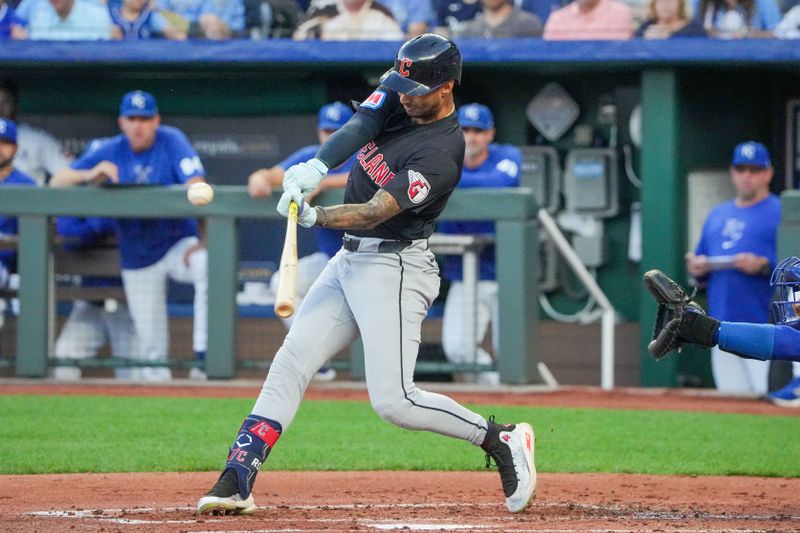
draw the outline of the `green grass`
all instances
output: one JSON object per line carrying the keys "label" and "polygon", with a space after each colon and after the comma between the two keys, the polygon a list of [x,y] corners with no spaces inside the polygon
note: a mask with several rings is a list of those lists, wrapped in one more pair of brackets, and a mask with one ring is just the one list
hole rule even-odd
{"label": "green grass", "polygon": [[[237,429],[254,402],[246,399],[136,398],[89,396],[13,396],[0,397],[0,474],[33,473],[164,471],[198,471],[219,469]],[[674,412],[491,406],[480,406],[473,409],[503,421],[531,421],[537,433],[537,467],[543,472],[614,472],[668,474],[785,476],[800,478],[800,424],[797,417]],[[483,453],[466,443],[428,433],[402,430],[380,420],[366,402],[307,401],[267,462],[266,468],[297,470],[477,470],[483,467]]]}

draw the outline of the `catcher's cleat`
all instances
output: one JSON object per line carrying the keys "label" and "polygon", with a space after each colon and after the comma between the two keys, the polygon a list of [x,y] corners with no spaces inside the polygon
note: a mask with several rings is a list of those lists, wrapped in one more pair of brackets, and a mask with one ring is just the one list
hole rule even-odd
{"label": "catcher's cleat", "polygon": [[521,423],[514,425],[501,425],[495,424],[491,416],[486,438],[482,446],[486,453],[486,466],[490,468],[492,459],[498,468],[505,496],[508,510],[513,513],[518,513],[526,509],[535,496],[537,477],[534,461],[534,452],[535,436],[532,427],[526,423]]}
{"label": "catcher's cleat", "polygon": [[238,484],[236,472],[232,469],[226,469],[222,474],[214,486],[207,495],[201,498],[198,503],[198,514],[203,515],[248,515],[252,514],[257,510],[252,494],[244,499],[238,492]]}

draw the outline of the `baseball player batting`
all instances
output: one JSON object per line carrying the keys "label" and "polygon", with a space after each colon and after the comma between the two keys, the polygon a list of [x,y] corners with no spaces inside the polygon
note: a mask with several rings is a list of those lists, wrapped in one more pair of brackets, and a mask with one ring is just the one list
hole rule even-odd
{"label": "baseball player batting", "polygon": [[[252,514],[256,508],[251,490],[260,467],[295,416],[305,390],[316,370],[360,335],[364,344],[366,381],[371,404],[380,418],[404,428],[435,432],[480,446],[498,466],[508,510],[517,513],[527,508],[535,493],[534,434],[530,424],[500,425],[442,395],[417,389],[413,377],[421,335],[421,323],[439,291],[439,271],[427,239],[460,178],[465,148],[464,137],[456,118],[452,91],[461,78],[461,55],[455,43],[439,35],[425,34],[407,41],[399,50],[394,65],[381,79],[381,85],[359,105],[356,114],[321,146],[314,159],[288,168],[278,209],[285,217],[291,200],[302,206],[298,221],[303,227],[319,226],[346,230],[343,245],[311,287],[284,341],[276,355],[258,399],[236,435],[223,471],[212,490],[198,501],[199,514]],[[343,205],[311,208],[304,198],[330,170],[356,152],[357,161],[349,175]]]}
{"label": "baseball player batting", "polygon": [[[772,274],[771,284],[776,290],[777,296],[771,307],[776,324],[760,324],[720,321],[706,315],[704,310],[687,296],[683,288],[659,270],[650,270],[644,274],[644,284],[659,304],[652,339],[647,348],[657,360],[674,350],[679,350],[685,344],[695,344],[708,347],[719,345],[722,349],[743,358],[767,361],[772,359],[800,362],[800,280],[800,257],[789,257],[778,264]],[[769,399],[778,405],[787,406],[800,406],[800,377],[796,377],[780,390],[769,394]]]}

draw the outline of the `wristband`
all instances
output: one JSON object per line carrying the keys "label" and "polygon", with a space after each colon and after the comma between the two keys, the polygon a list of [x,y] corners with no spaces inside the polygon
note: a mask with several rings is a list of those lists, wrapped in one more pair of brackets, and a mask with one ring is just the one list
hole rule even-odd
{"label": "wristband", "polygon": [[328,226],[328,214],[326,210],[321,206],[316,206],[315,208],[319,216],[321,213],[321,219],[318,215],[317,220],[318,224],[317,225],[324,228]]}

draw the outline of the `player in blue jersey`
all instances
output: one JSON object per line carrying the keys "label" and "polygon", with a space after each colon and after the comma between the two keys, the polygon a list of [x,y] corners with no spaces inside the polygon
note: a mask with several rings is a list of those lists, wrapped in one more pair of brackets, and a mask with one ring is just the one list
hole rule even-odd
{"label": "player in blue jersey", "polygon": [[[768,323],[772,292],[769,276],[776,262],[777,229],[781,214],[780,199],[768,190],[774,172],[767,147],[760,143],[749,141],[735,146],[730,169],[731,178],[736,190],[736,197],[715,207],[709,214],[704,224],[700,240],[694,252],[686,255],[687,271],[702,285],[707,287],[709,311],[712,316],[723,321],[758,323]],[[723,392],[764,394],[767,390],[769,365],[760,361],[738,359],[726,353],[721,347],[714,347],[711,356],[712,370],[717,389]]]}
{"label": "player in blue jersey", "polygon": [[[476,298],[476,339],[466,339],[465,287],[462,278],[461,257],[448,256],[443,266],[443,277],[451,281],[445,305],[442,329],[442,346],[448,361],[455,363],[469,363],[470,344],[476,343],[475,364],[492,364],[492,356],[479,345],[485,336],[490,322],[494,328],[492,337],[496,354],[498,302],[498,285],[495,274],[495,250],[493,245],[486,246],[480,256],[480,280],[478,284]],[[473,102],[458,109],[458,120],[464,133],[466,145],[463,170],[458,188],[493,187],[516,187],[519,183],[519,173],[522,162],[521,150],[511,145],[494,144],[495,131],[492,113],[489,108]],[[494,222],[468,221],[439,222],[438,231],[442,233],[494,235]],[[499,375],[495,370],[478,374],[478,382],[484,384],[499,384]]]}
{"label": "player in blue jersey", "polygon": [[[12,163],[17,150],[17,130],[16,123],[10,119],[0,118],[0,186],[36,186],[36,182],[30,177],[15,169]],[[16,250],[1,250],[0,255],[0,288],[7,285],[10,273],[16,271]],[[18,222],[16,217],[0,216],[0,237],[12,236],[18,234]]]}
{"label": "player in blue jersey", "polygon": [[[649,271],[645,275],[645,284],[659,304],[652,341],[647,348],[657,359],[687,343],[710,347],[720,346],[725,352],[743,359],[761,361],[782,360],[800,363],[800,257],[788,257],[776,266],[769,283],[775,290],[776,296],[771,305],[775,324],[759,324],[743,322],[721,321],[705,315],[702,309],[688,298],[682,288],[658,270]],[[796,377],[783,388],[768,395],[768,399],[777,405],[791,407],[800,407],[800,377]]]}
{"label": "player in blue jersey", "polygon": [[[194,321],[193,346],[199,360],[204,358],[207,342],[207,253],[195,219],[116,219],[116,227],[120,250],[123,283],[127,300],[141,346],[140,357],[147,361],[165,361],[168,353],[168,320],[166,300],[168,279],[194,284]],[[199,158],[184,134],[176,128],[161,125],[155,98],[149,92],[133,91],[123,96],[118,121],[122,134],[95,144],[69,167],[52,177],[52,186],[111,183],[128,186],[166,186],[205,181],[205,172]],[[162,367],[141,368],[141,377],[145,380],[171,380],[170,369]],[[189,377],[204,378],[204,373],[194,368]]]}
{"label": "player in blue jersey", "polygon": [[[262,198],[271,196],[273,187],[282,187],[285,170],[296,164],[306,162],[315,157],[319,148],[329,137],[352,117],[353,113],[351,108],[339,101],[324,106],[319,110],[317,132],[319,144],[311,145],[299,149],[271,168],[260,169],[251,174],[248,181],[248,191],[253,198]],[[315,228],[314,234],[318,251],[299,259],[297,275],[296,306],[298,308],[313,282],[323,270],[329,259],[337,253],[342,245],[343,231],[326,228]],[[310,200],[326,189],[345,187],[348,175],[354,162],[354,155],[330,172],[320,183],[316,190],[307,196]],[[316,381],[330,381],[336,378],[336,371],[329,367],[323,367],[314,375]],[[274,294],[277,290],[280,275],[278,271],[271,279],[271,287]],[[291,326],[294,316],[282,320],[287,328]]]}

